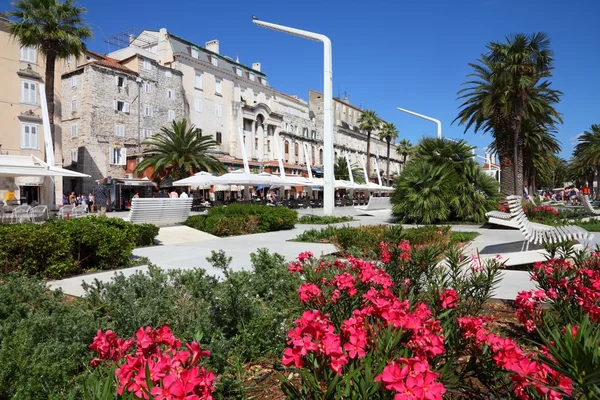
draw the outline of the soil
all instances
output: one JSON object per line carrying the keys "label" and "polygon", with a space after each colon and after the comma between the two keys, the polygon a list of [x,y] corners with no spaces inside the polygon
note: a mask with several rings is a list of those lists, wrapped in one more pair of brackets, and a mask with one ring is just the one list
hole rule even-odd
{"label": "soil", "polygon": [[[246,389],[246,399],[261,400],[282,400],[287,399],[281,390],[277,374],[281,373],[293,382],[299,382],[299,375],[292,371],[275,371],[273,367],[279,360],[271,360],[256,364],[247,364],[244,368],[246,375],[244,382],[244,386]],[[512,301],[501,301],[493,300],[486,303],[482,314],[495,318],[495,325],[499,334],[515,338],[524,337],[524,332],[519,323],[515,315],[516,309]]]}

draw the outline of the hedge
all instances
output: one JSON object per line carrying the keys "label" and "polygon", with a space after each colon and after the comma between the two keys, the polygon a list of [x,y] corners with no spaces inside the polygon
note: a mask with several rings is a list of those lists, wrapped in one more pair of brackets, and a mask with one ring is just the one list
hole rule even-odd
{"label": "hedge", "polygon": [[24,224],[0,225],[0,272],[18,271],[28,275],[39,275],[45,278],[58,278],[91,270],[108,270],[128,266],[131,254],[134,247],[151,245],[159,230],[156,226],[148,224],[136,225],[119,219],[109,218],[85,217],[87,218],[49,221],[43,224]]}
{"label": "hedge", "polygon": [[298,212],[284,207],[278,207],[244,204],[229,204],[231,205],[211,208],[206,215],[191,216],[184,223],[184,225],[221,237],[228,236],[268,232],[294,228],[298,220]]}

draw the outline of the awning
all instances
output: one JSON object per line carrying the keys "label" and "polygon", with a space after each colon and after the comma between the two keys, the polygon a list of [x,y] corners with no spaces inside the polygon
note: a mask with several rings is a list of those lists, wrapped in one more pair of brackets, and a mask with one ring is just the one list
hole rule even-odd
{"label": "awning", "polygon": [[49,176],[78,177],[90,177],[90,175],[84,174],[54,166],[49,165],[35,156],[0,155],[0,176],[22,177],[23,176],[40,176],[38,177]]}
{"label": "awning", "polygon": [[156,187],[157,185],[155,182],[151,181],[146,178],[140,179],[115,178],[112,179],[117,183],[127,186],[149,186]]}
{"label": "awning", "polygon": [[25,186],[42,186],[44,182],[45,177],[43,176],[21,176],[19,177],[15,177],[14,180],[16,185],[20,187]]}

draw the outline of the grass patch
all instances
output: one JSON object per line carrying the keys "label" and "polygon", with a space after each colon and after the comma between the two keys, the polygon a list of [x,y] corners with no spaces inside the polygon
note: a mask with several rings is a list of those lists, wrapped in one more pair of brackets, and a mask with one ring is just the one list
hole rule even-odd
{"label": "grass patch", "polygon": [[327,225],[337,223],[345,222],[354,221],[354,218],[350,216],[329,216],[307,215],[302,215],[298,220],[298,224],[318,224]]}
{"label": "grass patch", "polygon": [[579,226],[591,232],[600,232],[600,220],[595,219],[593,220],[587,221],[585,222],[581,221],[577,221],[576,220],[575,225]]}

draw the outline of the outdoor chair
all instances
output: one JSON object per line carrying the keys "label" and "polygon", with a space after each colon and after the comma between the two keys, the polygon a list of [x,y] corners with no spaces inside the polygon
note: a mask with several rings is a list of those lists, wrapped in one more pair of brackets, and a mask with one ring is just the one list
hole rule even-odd
{"label": "outdoor chair", "polygon": [[77,218],[84,216],[87,214],[87,207],[82,205],[77,205],[79,206],[75,206],[73,210],[74,214],[74,217]]}
{"label": "outdoor chair", "polygon": [[529,247],[529,243],[540,245],[545,242],[556,243],[564,241],[571,241],[590,240],[594,235],[580,227],[572,225],[565,226],[551,227],[547,229],[542,229],[535,226],[529,221],[523,209],[521,196],[512,195],[507,197],[510,210],[510,214],[521,232],[527,240],[527,244],[526,251]]}
{"label": "outdoor chair", "polygon": [[580,195],[580,200],[586,212],[592,215],[599,216],[600,216],[600,210],[596,209],[593,207],[588,195],[584,195],[582,192]]}
{"label": "outdoor chair", "polygon": [[70,219],[68,218],[74,217],[74,209],[75,207],[71,205],[64,205],[59,211],[57,217],[63,219]]}
{"label": "outdoor chair", "polygon": [[282,204],[284,207],[288,207],[288,209],[290,205],[290,201],[288,200],[282,200]]}
{"label": "outdoor chair", "polygon": [[13,207],[9,206],[3,206],[2,211],[2,221],[3,223],[6,222],[7,219],[9,223],[13,222]]}
{"label": "outdoor chair", "polygon": [[23,205],[16,207],[13,211],[13,217],[14,221],[21,223],[25,221],[31,221],[31,217],[30,212],[31,208],[27,205]]}
{"label": "outdoor chair", "polygon": [[47,220],[49,217],[48,207],[44,205],[37,205],[31,209],[31,218],[32,222],[36,223],[37,222],[41,223]]}

